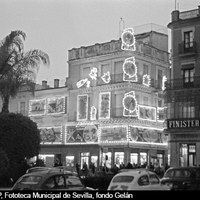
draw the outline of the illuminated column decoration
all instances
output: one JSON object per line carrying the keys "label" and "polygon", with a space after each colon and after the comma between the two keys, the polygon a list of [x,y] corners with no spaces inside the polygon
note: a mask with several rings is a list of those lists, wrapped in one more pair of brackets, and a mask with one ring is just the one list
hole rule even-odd
{"label": "illuminated column decoration", "polygon": [[136,98],[135,97],[135,92],[133,91],[130,92],[125,94],[123,100],[122,99],[123,109],[124,107],[123,112],[123,116],[129,117],[133,117],[138,116],[138,112],[137,107],[138,107]]}
{"label": "illuminated column decoration", "polygon": [[156,119],[156,109],[155,107],[140,105],[138,105],[138,119],[150,121],[154,121],[155,123]]}
{"label": "illuminated column decoration", "polygon": [[90,73],[89,76],[90,76],[92,80],[97,80],[97,68],[92,68]]}
{"label": "illuminated column decoration", "polygon": [[109,71],[107,72],[103,74],[105,75],[101,76],[101,78],[105,83],[109,83],[111,81],[110,72]]}
{"label": "illuminated column decoration", "polygon": [[162,90],[164,91],[166,88],[165,84],[167,80],[167,77],[165,76],[163,76],[162,83]]}
{"label": "illuminated column decoration", "polygon": [[135,63],[135,58],[133,57],[132,57],[125,59],[125,60],[123,64],[123,81],[137,82],[138,81],[137,72],[137,67]]}
{"label": "illuminated column decoration", "polygon": [[90,86],[91,81],[90,83],[89,79],[86,83],[87,88],[91,87]]}
{"label": "illuminated column decoration", "polygon": [[150,75],[145,74],[144,76],[143,74],[143,85],[147,86],[148,88],[150,85],[150,80],[151,82]]}
{"label": "illuminated column decoration", "polygon": [[136,47],[135,46],[135,39],[134,32],[133,28],[128,28],[124,29],[124,30],[121,36],[122,42],[121,49],[124,50],[128,50],[135,51]]}
{"label": "illuminated column decoration", "polygon": [[91,121],[92,120],[96,120],[96,118],[97,110],[95,106],[93,106],[91,107],[90,116]]}
{"label": "illuminated column decoration", "polygon": [[76,83],[77,87],[78,88],[82,87],[87,81],[88,83],[88,78],[84,79],[83,79],[79,81]]}

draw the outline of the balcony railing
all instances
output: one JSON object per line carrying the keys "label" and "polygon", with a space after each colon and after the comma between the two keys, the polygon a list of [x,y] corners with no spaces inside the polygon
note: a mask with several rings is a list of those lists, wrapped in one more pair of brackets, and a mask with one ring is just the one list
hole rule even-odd
{"label": "balcony railing", "polygon": [[[111,79],[109,83],[110,84],[120,83],[124,82],[123,77],[123,73],[119,74],[117,74],[111,75]],[[150,86],[148,87],[152,87],[157,89],[161,89],[162,87],[162,81],[160,81],[156,80],[152,78],[150,80]],[[96,86],[99,86],[109,84],[107,83],[106,83],[103,81],[101,77],[97,77],[97,81]],[[139,84],[143,84],[143,76],[141,75],[137,75],[137,81],[133,83]]]}
{"label": "balcony railing", "polygon": [[183,42],[179,44],[179,54],[187,54],[196,53],[197,51],[197,43],[194,41],[187,43]]}
{"label": "balcony railing", "polygon": [[184,82],[186,81],[182,78],[180,79],[174,79],[167,81],[166,86],[166,90],[176,90],[180,89],[193,88],[200,88],[200,76],[195,76],[194,78],[193,76],[193,81],[188,82]]}

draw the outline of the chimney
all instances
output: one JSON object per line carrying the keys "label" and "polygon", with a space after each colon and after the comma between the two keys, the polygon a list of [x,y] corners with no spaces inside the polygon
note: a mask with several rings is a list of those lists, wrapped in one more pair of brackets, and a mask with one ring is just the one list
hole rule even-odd
{"label": "chimney", "polygon": [[59,79],[54,79],[54,88],[58,88],[59,86]]}
{"label": "chimney", "polygon": [[173,12],[172,10],[171,16],[172,22],[180,20],[179,19],[179,10],[174,10]]}
{"label": "chimney", "polygon": [[43,80],[42,83],[42,88],[45,89],[47,88],[47,81]]}

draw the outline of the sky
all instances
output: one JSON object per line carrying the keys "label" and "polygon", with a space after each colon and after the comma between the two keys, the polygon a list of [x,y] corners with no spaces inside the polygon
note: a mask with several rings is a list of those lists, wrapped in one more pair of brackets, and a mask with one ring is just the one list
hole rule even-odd
{"label": "sky", "polygon": [[[166,28],[171,19],[171,13],[175,8],[175,3],[177,8],[181,11],[197,9],[199,4],[200,0],[0,0],[0,40],[4,39],[12,31],[17,30],[21,30],[25,32],[27,36],[25,43],[25,50],[35,49],[39,49],[45,52],[49,55],[51,63],[49,69],[45,66],[41,65],[38,73],[36,82],[41,83],[44,79],[51,85],[53,84],[53,80],[56,79],[64,80],[68,75],[68,50],[75,48],[79,48],[82,46],[88,46],[100,43],[108,42],[112,40],[119,39],[119,30],[120,18],[123,18],[125,28],[131,28],[143,26],[145,24],[157,24]],[[170,30],[168,30],[168,34],[170,35]]]}

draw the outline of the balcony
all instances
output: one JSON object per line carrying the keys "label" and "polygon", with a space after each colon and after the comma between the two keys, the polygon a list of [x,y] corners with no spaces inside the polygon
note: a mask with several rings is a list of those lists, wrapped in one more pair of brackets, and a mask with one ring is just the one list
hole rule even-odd
{"label": "balcony", "polygon": [[[113,84],[125,82],[123,79],[123,73],[119,74],[116,74],[110,75],[111,80],[110,80],[109,84]],[[159,82],[159,81],[152,78],[150,80],[150,87],[152,87],[156,89],[160,89],[161,91],[162,87],[162,81]],[[108,84],[109,83],[105,83],[102,79],[101,77],[97,77],[97,81],[96,86],[99,86]],[[137,75],[137,80],[138,78],[137,82],[133,82],[131,83],[139,84],[143,84],[143,76],[141,75]]]}
{"label": "balcony", "polygon": [[200,76],[196,76],[194,77],[192,82],[188,82],[186,83],[183,78],[179,79],[174,79],[167,81],[166,86],[166,90],[177,90],[181,89],[194,88],[200,88]]}
{"label": "balcony", "polygon": [[179,55],[182,56],[187,56],[195,54],[197,51],[197,43],[193,41],[188,43],[183,42],[179,44],[179,49],[178,47]]}

